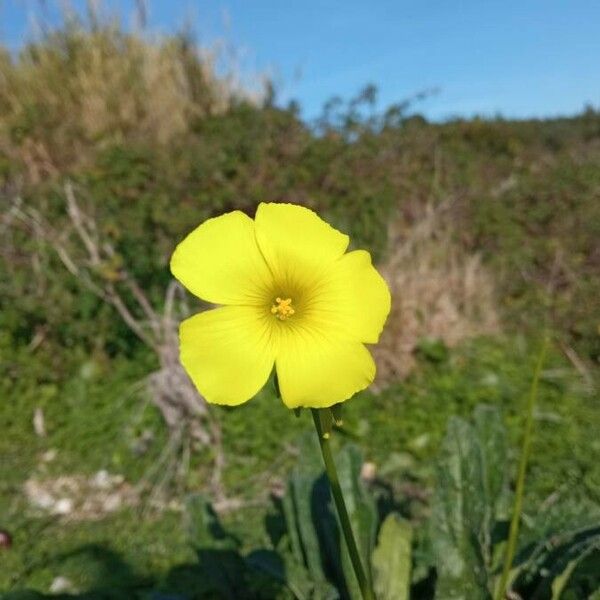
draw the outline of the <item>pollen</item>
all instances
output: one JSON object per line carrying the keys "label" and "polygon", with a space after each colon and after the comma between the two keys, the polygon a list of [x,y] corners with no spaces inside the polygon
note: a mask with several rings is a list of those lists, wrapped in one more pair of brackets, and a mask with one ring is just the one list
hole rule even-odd
{"label": "pollen", "polygon": [[296,312],[292,306],[292,298],[283,299],[277,296],[274,303],[271,308],[271,313],[278,319],[282,321],[286,320],[292,316]]}

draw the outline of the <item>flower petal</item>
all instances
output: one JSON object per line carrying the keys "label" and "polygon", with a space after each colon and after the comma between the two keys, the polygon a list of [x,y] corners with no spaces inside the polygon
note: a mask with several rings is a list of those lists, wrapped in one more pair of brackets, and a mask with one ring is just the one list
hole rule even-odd
{"label": "flower petal", "polygon": [[195,295],[209,302],[217,304],[262,304],[269,295],[272,288],[272,277],[256,241],[253,220],[240,211],[234,211],[205,221],[188,235],[176,248],[171,259],[171,270],[174,276]]}
{"label": "flower petal", "polygon": [[300,278],[305,279],[308,271],[320,270],[343,255],[349,243],[348,236],[338,231],[325,222],[313,211],[303,206],[291,204],[261,203],[257,210],[255,218],[255,228],[257,240],[261,250],[274,275],[280,280],[295,279],[295,271],[300,272]]}
{"label": "flower petal", "polygon": [[269,321],[261,311],[254,307],[242,306],[225,306],[200,313],[182,322],[180,328],[180,360],[196,387],[209,403],[228,405],[238,405],[250,399],[264,386],[273,368],[275,352]]}
{"label": "flower petal", "polygon": [[276,360],[276,365],[279,387],[283,402],[290,408],[302,407],[323,408],[348,399],[357,392],[365,388],[373,382],[376,369],[374,362],[369,352],[361,342],[329,336],[320,331],[308,328],[295,328],[289,330],[281,341]]}
{"label": "flower petal", "polygon": [[382,277],[372,265],[370,254],[362,249],[346,254],[333,265],[325,277],[310,305],[310,320],[321,328],[326,326],[335,330],[343,337],[349,337],[365,343],[377,343],[390,310],[391,298],[388,286]]}

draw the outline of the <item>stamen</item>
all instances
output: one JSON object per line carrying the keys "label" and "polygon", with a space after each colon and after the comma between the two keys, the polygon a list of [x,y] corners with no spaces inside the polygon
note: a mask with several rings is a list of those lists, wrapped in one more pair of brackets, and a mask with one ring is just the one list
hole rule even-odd
{"label": "stamen", "polygon": [[271,313],[276,316],[279,320],[286,320],[296,312],[292,306],[292,298],[283,299],[278,296],[275,301],[271,308]]}

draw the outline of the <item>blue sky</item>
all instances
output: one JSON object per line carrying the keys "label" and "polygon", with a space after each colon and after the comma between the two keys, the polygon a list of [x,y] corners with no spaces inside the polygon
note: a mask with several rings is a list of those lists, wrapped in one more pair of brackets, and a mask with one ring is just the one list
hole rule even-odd
{"label": "blue sky", "polygon": [[[297,98],[307,118],[317,115],[323,103],[334,94],[349,98],[367,83],[374,83],[378,88],[381,107],[403,99],[425,89],[438,88],[439,92],[419,105],[416,110],[435,120],[452,116],[493,115],[499,113],[507,117],[550,116],[580,112],[587,103],[600,107],[600,0],[444,1],[337,1],[227,0],[201,1],[149,0],[149,31],[159,33],[174,31],[190,20],[201,39],[208,43],[224,38],[239,52],[245,72],[268,70],[275,78],[282,102]],[[32,0],[0,0],[0,37],[13,49],[34,32],[31,23],[32,8],[41,4]],[[104,0],[103,6],[120,10],[131,24],[135,0]],[[45,0],[51,20],[59,1]],[[80,9],[86,2],[74,0],[71,4]]]}

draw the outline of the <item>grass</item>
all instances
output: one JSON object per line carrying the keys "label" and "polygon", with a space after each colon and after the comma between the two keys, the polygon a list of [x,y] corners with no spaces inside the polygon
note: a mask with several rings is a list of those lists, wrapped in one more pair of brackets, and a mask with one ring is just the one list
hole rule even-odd
{"label": "grass", "polygon": [[[58,574],[68,577],[79,590],[96,589],[102,580],[113,589],[149,589],[169,580],[170,571],[195,562],[181,513],[168,510],[157,514],[129,508],[93,522],[70,522],[59,519],[36,517],[17,490],[24,478],[39,469],[38,457],[43,448],[61,448],[51,473],[89,473],[101,468],[122,473],[134,483],[155,458],[159,443],[158,437],[146,454],[138,457],[126,443],[127,435],[115,435],[115,431],[126,432],[138,404],[114,401],[136,378],[124,362],[113,376],[121,387],[99,380],[83,383],[79,372],[67,386],[67,390],[86,385],[85,401],[92,402],[88,410],[48,410],[48,438],[35,438],[29,420],[20,416],[30,412],[38,399],[29,397],[28,408],[15,402],[3,402],[2,425],[12,424],[0,443],[3,460],[0,467],[2,524],[16,536],[13,549],[4,553],[0,589],[33,588],[44,592]],[[511,434],[512,448],[518,448],[525,402],[537,349],[518,337],[503,340],[479,339],[449,352],[443,361],[420,358],[416,371],[403,383],[393,385],[379,396],[364,392],[344,407],[347,430],[358,438],[368,457],[406,502],[406,510],[416,518],[426,510],[426,499],[432,476],[432,459],[442,438],[448,416],[455,414],[467,416],[480,401],[502,406]],[[596,398],[584,389],[580,376],[554,348],[542,374],[524,511],[558,493],[564,500],[600,502],[600,468],[594,457],[600,449],[594,433],[600,426]],[[237,533],[247,549],[265,542],[264,520],[269,492],[295,461],[293,439],[312,428],[308,412],[297,419],[268,390],[239,410],[219,409],[228,461],[225,480],[229,491],[252,503],[226,516],[224,521]],[[149,417],[145,426],[159,428],[156,415]],[[188,484],[191,489],[201,484],[191,473]]]}

